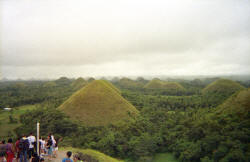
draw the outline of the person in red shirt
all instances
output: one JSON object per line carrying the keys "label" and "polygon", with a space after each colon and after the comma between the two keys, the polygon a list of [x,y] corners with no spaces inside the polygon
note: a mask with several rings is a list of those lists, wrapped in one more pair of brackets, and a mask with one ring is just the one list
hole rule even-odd
{"label": "person in red shirt", "polygon": [[12,162],[14,158],[15,153],[15,149],[13,143],[12,144],[12,140],[11,137],[8,141],[7,145],[6,146],[7,161],[8,162]]}
{"label": "person in red shirt", "polygon": [[16,151],[17,153],[16,162],[19,162],[20,154],[20,150],[19,145],[21,137],[19,137],[15,144]]}

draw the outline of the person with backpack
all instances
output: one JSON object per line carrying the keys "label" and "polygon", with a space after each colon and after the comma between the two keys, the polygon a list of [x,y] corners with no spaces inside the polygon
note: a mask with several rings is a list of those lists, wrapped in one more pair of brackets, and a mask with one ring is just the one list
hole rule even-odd
{"label": "person with backpack", "polygon": [[32,132],[31,132],[28,138],[29,142],[29,148],[28,152],[29,158],[29,160],[34,153],[34,145],[36,141],[35,135],[34,137]]}
{"label": "person with backpack", "polygon": [[16,142],[15,144],[16,154],[17,152],[16,162],[19,162],[20,154],[19,144],[20,142],[21,137],[19,137]]}
{"label": "person with backpack", "polygon": [[20,158],[20,162],[28,162],[27,157],[27,153],[29,149],[29,141],[26,137],[24,134],[20,140],[19,144],[18,148],[19,146]]}
{"label": "person with backpack", "polygon": [[13,142],[11,138],[9,139],[8,140],[8,144],[6,146],[7,162],[12,162],[15,156],[15,150],[14,146],[12,142]]}
{"label": "person with backpack", "polygon": [[52,158],[52,157],[53,149],[52,151],[53,147],[52,149],[53,142],[50,135],[49,137],[48,135],[46,147],[48,151],[48,156],[50,161]]}

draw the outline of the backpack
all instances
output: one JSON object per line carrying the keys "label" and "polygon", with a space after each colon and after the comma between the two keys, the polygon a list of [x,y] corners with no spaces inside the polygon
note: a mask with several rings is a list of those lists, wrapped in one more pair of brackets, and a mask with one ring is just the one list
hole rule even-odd
{"label": "backpack", "polygon": [[52,140],[50,140],[52,139],[48,140],[47,145],[47,147],[51,147],[53,144]]}
{"label": "backpack", "polygon": [[19,143],[19,146],[18,146],[20,150],[28,150],[29,148],[29,143],[28,139],[24,139],[22,138]]}
{"label": "backpack", "polygon": [[23,141],[22,140],[24,139],[21,139],[18,144],[18,147],[21,151],[23,147]]}

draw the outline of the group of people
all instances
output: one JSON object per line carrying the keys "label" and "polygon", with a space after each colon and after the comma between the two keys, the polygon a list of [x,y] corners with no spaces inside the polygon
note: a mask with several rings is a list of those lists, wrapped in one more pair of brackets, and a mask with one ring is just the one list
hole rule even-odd
{"label": "group of people", "polygon": [[14,144],[14,141],[10,138],[6,144],[5,140],[4,140],[0,142],[0,162],[13,162],[14,158],[17,162],[40,162],[44,161],[43,156],[48,156],[48,160],[52,160],[52,158],[57,156],[58,144],[59,140],[55,140],[54,136],[50,133],[45,141],[45,138],[40,138],[39,141],[39,153],[40,157],[38,156],[37,145],[36,137],[31,132],[28,136],[24,135],[22,137],[18,138],[16,142]]}

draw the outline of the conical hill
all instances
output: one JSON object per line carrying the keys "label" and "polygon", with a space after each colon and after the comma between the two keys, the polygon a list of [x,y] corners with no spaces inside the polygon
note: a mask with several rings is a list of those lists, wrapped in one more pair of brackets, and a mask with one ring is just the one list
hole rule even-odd
{"label": "conical hill", "polygon": [[218,111],[225,114],[225,113],[228,114],[228,113],[230,114],[235,113],[241,116],[241,117],[246,116],[246,118],[249,114],[250,110],[250,88],[248,88],[235,93],[222,104],[218,107]]}
{"label": "conical hill", "polygon": [[76,90],[80,89],[81,88],[87,84],[87,80],[86,82],[83,78],[80,77],[78,78],[71,83],[71,87]]}
{"label": "conical hill", "polygon": [[224,96],[228,96],[228,97],[235,93],[236,92],[240,90],[244,89],[244,87],[238,83],[234,81],[226,79],[219,79],[215,81],[210,84],[202,90],[202,93],[206,95],[207,94],[220,94]]}
{"label": "conical hill", "polygon": [[106,81],[100,80],[95,80],[90,83],[75,93],[58,108],[71,117],[73,119],[78,120],[89,126],[93,126],[106,125],[111,123],[115,123],[119,121],[124,119],[128,119],[133,116],[139,113],[136,108],[121,96],[119,90],[110,83]]}

